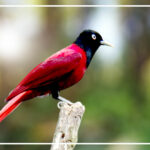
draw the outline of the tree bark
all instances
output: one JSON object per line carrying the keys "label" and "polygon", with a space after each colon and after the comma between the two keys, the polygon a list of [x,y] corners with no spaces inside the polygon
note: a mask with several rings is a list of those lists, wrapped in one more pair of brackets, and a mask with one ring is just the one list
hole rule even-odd
{"label": "tree bark", "polygon": [[58,105],[58,106],[60,109],[60,111],[57,126],[54,135],[53,140],[53,144],[51,146],[50,150],[73,150],[78,140],[78,130],[82,119],[83,113],[84,115],[85,107],[79,102],[78,102],[71,104],[72,105],[63,102],[59,102]]}

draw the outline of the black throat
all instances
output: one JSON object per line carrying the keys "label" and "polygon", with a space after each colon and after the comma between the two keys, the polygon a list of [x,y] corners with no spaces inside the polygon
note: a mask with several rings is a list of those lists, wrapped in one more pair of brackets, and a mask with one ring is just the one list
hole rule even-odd
{"label": "black throat", "polygon": [[86,65],[86,67],[88,67],[93,57],[95,52],[93,53],[91,49],[89,48],[83,51],[87,52],[86,53],[87,60]]}
{"label": "black throat", "polygon": [[97,48],[95,49],[96,48],[91,48],[88,46],[81,43],[79,43],[81,42],[77,40],[77,41],[74,42],[74,43],[84,50],[86,54],[87,59],[86,66],[87,67],[88,67],[95,53]]}

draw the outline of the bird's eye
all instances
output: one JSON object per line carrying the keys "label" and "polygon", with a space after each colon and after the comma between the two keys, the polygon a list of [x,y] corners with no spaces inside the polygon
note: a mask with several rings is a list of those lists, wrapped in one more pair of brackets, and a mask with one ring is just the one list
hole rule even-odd
{"label": "bird's eye", "polygon": [[91,36],[93,40],[96,40],[96,36],[97,35],[93,34]]}

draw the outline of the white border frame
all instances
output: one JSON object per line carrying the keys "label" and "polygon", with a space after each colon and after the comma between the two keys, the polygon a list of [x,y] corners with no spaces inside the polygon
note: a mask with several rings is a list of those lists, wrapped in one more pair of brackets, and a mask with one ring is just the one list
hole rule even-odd
{"label": "white border frame", "polygon": [[150,143],[144,143],[132,142],[126,143],[128,142],[117,142],[119,143],[115,142],[114,143],[112,142],[111,142],[107,143],[109,142],[99,143],[41,143],[35,142],[31,143],[33,142],[29,143],[24,142],[20,143],[0,143],[0,145],[52,145],[56,144],[65,145],[71,145],[69,144],[73,145],[71,144],[75,145],[73,144],[80,145],[88,145],[97,146],[95,145],[100,146],[108,146],[119,145],[117,146],[122,145],[129,145],[134,146],[141,145],[145,146],[143,145],[148,145],[146,146],[150,145]]}
{"label": "white border frame", "polygon": [[[150,5],[37,5],[39,4],[35,5],[25,5],[21,4],[23,5],[0,5],[0,8],[4,7],[7,8],[26,8],[37,7],[35,8],[42,7],[56,7],[60,8],[71,7],[78,7],[85,8],[90,7],[88,8],[92,7],[91,8],[95,7],[96,8],[100,7],[113,8],[128,8],[126,7],[133,8],[131,7],[136,8],[146,8],[150,7]],[[17,143],[12,142],[14,143],[0,143],[0,147],[2,145],[29,145],[27,146],[32,145],[43,145],[47,146],[49,145],[58,144],[65,145],[65,146],[69,144],[84,145],[88,145],[95,146],[93,145],[101,146],[105,146],[122,145],[129,145],[133,146],[144,145],[142,146],[146,145],[148,146],[150,145],[150,141],[149,143],[145,142],[116,142],[118,143],[114,142],[97,143],[37,143],[39,142],[29,143],[23,142],[19,143],[15,142]]]}
{"label": "white border frame", "polygon": [[22,7],[20,8],[27,7],[63,7],[61,8],[66,7],[117,7],[115,8],[124,7],[141,7],[139,8],[146,7],[150,7],[150,5],[37,5],[39,4],[35,5],[25,5],[21,4],[23,5],[0,5],[0,9],[2,7],[15,7],[13,8],[18,7]]}

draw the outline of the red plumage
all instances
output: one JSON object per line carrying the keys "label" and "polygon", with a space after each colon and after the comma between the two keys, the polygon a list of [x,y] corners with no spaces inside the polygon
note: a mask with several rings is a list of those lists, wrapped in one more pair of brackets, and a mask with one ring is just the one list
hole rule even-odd
{"label": "red plumage", "polygon": [[2,109],[0,112],[0,122],[8,115],[16,108],[20,105],[22,101],[24,96],[29,92],[26,91],[24,92],[23,92],[17,95],[16,97],[12,98],[12,100],[7,103]]}
{"label": "red plumage", "polygon": [[[18,85],[9,95],[6,99],[6,101],[17,101],[17,104],[21,102],[22,101],[30,99],[37,96],[44,95],[48,93],[51,93],[50,88],[52,86],[57,82],[59,89],[57,90],[61,90],[66,88],[78,82],[83,76],[85,72],[86,68],[86,56],[84,50],[75,44],[73,44],[69,46],[54,54],[41,63],[32,70],[27,75]],[[8,103],[7,109],[1,110],[0,113],[0,121],[6,117],[15,107],[17,107],[16,103]],[[25,93],[18,98],[20,99],[18,101],[16,100],[21,93]],[[4,111],[8,111],[8,113],[4,113]]]}

